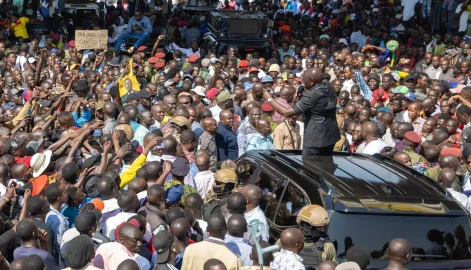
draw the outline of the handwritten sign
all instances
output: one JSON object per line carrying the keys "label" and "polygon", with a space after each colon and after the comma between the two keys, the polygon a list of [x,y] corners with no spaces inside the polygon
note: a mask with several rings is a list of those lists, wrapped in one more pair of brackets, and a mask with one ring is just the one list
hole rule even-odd
{"label": "handwritten sign", "polygon": [[93,49],[102,48],[107,48],[108,35],[108,31],[106,30],[76,30],[75,33],[75,42],[77,50]]}

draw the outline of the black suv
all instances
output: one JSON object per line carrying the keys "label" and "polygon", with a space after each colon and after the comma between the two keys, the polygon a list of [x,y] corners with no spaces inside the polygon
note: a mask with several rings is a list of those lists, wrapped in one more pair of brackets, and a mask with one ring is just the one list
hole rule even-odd
{"label": "black suv", "polygon": [[395,238],[405,238],[411,242],[413,249],[413,257],[407,268],[412,269],[471,269],[471,256],[466,243],[471,234],[468,212],[443,188],[435,181],[382,155],[369,156],[337,152],[331,157],[313,156],[303,160],[300,151],[250,151],[237,160],[241,179],[246,183],[258,183],[264,194],[264,199],[261,205],[270,226],[270,242],[274,242],[283,230],[296,224],[296,213],[306,204],[321,204],[329,213],[331,221],[327,231],[336,248],[339,261],[345,261],[345,251],[353,245],[359,245],[368,249],[373,259],[368,268],[375,269],[386,268],[388,262],[386,252],[388,242]]}

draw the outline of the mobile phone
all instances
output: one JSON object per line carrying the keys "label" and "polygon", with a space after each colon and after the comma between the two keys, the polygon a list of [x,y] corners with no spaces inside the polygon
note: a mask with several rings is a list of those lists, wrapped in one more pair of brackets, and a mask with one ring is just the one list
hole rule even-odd
{"label": "mobile phone", "polygon": [[102,129],[94,129],[93,135],[91,136],[96,137],[100,137],[102,134]]}
{"label": "mobile phone", "polygon": [[25,192],[25,189],[15,188],[16,194],[20,196],[23,196]]}

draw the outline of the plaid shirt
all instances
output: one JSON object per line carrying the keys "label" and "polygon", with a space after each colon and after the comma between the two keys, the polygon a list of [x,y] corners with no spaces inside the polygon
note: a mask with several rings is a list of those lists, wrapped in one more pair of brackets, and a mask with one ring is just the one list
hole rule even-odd
{"label": "plaid shirt", "polygon": [[418,117],[416,121],[414,121],[410,120],[412,125],[413,125],[414,131],[414,132],[418,134],[422,133],[423,128],[425,121],[425,119],[421,117]]}

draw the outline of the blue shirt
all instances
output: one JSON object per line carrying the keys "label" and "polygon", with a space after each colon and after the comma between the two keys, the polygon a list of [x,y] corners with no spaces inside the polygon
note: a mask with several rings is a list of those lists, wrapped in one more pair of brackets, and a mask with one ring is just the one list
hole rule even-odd
{"label": "blue shirt", "polygon": [[270,135],[265,137],[259,133],[257,133],[251,137],[248,142],[247,146],[246,151],[255,150],[269,150],[274,149],[274,144],[272,139]]}
{"label": "blue shirt", "polygon": [[215,135],[217,149],[218,159],[219,161],[223,161],[229,159],[235,161],[238,157],[238,146],[237,135],[232,131],[231,127],[226,126],[219,123],[218,126],[218,131]]}
{"label": "blue shirt", "polygon": [[49,211],[46,216],[46,225],[50,227],[54,234],[55,242],[56,240],[55,247],[56,254],[60,254],[61,239],[65,231],[69,229],[69,223],[66,217],[59,212],[51,206]]}
{"label": "blue shirt", "polygon": [[139,21],[138,22],[134,16],[129,19],[128,26],[126,29],[127,34],[128,33],[131,33],[134,25],[139,25],[142,29],[142,31],[147,31],[145,32],[151,33],[152,31],[152,24],[149,18],[145,16],[142,16],[141,20]]}
{"label": "blue shirt", "polygon": [[134,134],[138,128],[140,125],[140,124],[135,121],[132,121],[131,119],[130,123],[131,129],[132,127]]}
{"label": "blue shirt", "polygon": [[46,267],[46,269],[51,270],[58,270],[60,269],[56,262],[55,261],[52,255],[46,251],[35,247],[28,247],[23,246],[16,248],[13,253],[14,257],[15,260],[20,258],[29,256],[30,255],[35,254],[39,256],[44,260]]}
{"label": "blue shirt", "polygon": [[71,228],[75,227],[75,219],[78,215],[80,213],[80,209],[77,207],[71,207],[67,205],[61,209],[61,214],[67,218],[70,222],[69,223],[69,228]]}
{"label": "blue shirt", "polygon": [[77,112],[72,112],[73,118],[74,116],[75,126],[76,126],[80,128],[83,124],[90,121],[91,119],[91,112],[88,108],[83,110],[82,111],[81,116],[79,117]]}
{"label": "blue shirt", "polygon": [[225,240],[226,245],[230,250],[236,254],[241,257],[243,265],[244,266],[249,266],[253,264],[252,260],[250,259],[250,255],[252,251],[252,246],[249,245],[247,240],[243,238],[235,237],[228,234],[226,234],[225,237],[224,242]]}

